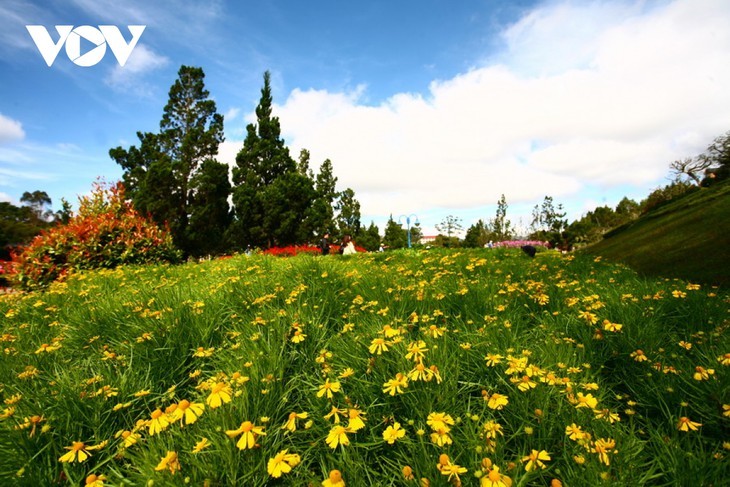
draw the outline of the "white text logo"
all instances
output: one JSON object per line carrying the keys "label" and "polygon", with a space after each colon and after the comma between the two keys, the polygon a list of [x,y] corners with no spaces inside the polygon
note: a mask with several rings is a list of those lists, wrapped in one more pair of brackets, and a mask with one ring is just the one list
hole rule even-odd
{"label": "white text logo", "polygon": [[[127,44],[118,27],[110,25],[99,25],[98,28],[87,25],[75,27],[71,25],[57,25],[55,28],[59,36],[58,40],[54,42],[44,26],[36,25],[28,25],[26,27],[47,65],[51,67],[65,43],[66,54],[73,63],[79,66],[86,67],[94,66],[103,59],[108,45],[120,65],[124,66],[146,27],[141,25],[127,26],[133,38]],[[81,38],[95,46],[81,54]]]}

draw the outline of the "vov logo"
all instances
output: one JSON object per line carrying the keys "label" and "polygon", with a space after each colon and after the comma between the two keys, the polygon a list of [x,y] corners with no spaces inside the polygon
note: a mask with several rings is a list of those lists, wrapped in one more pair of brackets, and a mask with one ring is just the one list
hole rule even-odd
{"label": "vov logo", "polygon": [[[117,26],[110,25],[100,25],[96,27],[85,25],[75,27],[71,25],[56,25],[55,28],[59,36],[58,40],[54,42],[46,27],[39,25],[27,25],[26,27],[47,65],[52,66],[61,49],[65,45],[66,54],[71,61],[78,66],[87,67],[94,66],[104,58],[108,45],[120,65],[124,66],[146,27],[142,25],[132,25],[127,28],[133,37],[128,44]],[[95,46],[81,54],[81,42],[82,38]]]}

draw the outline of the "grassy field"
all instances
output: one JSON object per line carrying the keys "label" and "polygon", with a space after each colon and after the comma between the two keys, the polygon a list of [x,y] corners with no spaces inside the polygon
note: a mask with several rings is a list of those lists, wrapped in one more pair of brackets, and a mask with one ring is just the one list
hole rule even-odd
{"label": "grassy field", "polygon": [[679,277],[705,283],[719,284],[725,286],[730,285],[730,208],[730,181],[711,188],[705,188],[672,202],[653,211],[629,225],[624,229],[590,247],[587,252],[627,264],[641,273],[656,276]]}
{"label": "grassy field", "polygon": [[543,252],[531,260],[518,249],[481,249],[463,252],[438,250],[320,257],[241,256],[198,264],[131,268],[79,274],[45,292],[0,296],[2,355],[0,375],[0,484],[5,485],[285,485],[346,486],[427,485],[533,486],[723,485],[730,476],[730,353],[728,293],[679,280],[646,280],[625,267],[589,257]]}

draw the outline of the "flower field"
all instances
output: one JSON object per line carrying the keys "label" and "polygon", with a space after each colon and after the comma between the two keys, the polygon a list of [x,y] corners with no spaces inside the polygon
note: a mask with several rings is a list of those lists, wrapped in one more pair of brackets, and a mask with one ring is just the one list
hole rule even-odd
{"label": "flower field", "polygon": [[288,258],[257,254],[195,264],[128,267],[76,274],[42,292],[0,295],[0,484],[5,485],[156,485],[469,486],[722,485],[730,475],[730,297],[726,291],[675,280],[645,280],[625,268],[583,256],[544,251],[531,260],[518,247],[497,249],[408,251],[321,257],[303,254]]}

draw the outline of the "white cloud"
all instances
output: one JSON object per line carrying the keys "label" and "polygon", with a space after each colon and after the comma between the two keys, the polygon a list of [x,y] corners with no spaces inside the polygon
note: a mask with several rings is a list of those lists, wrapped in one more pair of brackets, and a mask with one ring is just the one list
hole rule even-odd
{"label": "white cloud", "polygon": [[15,141],[21,140],[25,137],[25,133],[20,122],[0,114],[0,143],[14,142]]}
{"label": "white cloud", "polygon": [[[273,112],[279,116],[287,143],[295,156],[303,146],[310,150],[315,163],[331,158],[341,188],[353,186],[367,214],[382,215],[417,212],[437,207],[456,210],[493,205],[503,192],[511,204],[538,202],[547,193],[575,208],[592,196],[585,191],[636,186],[650,189],[663,182],[671,160],[700,153],[710,140],[730,129],[730,11],[730,3],[724,0],[679,0],[672,2],[601,3],[551,2],[534,10],[503,32],[504,50],[475,67],[452,78],[433,82],[427,95],[401,93],[374,107],[364,103],[364,88],[347,93],[295,89]],[[241,142],[228,142],[239,149]]]}
{"label": "white cloud", "polygon": [[[274,108],[293,156],[303,147],[310,150],[314,166],[327,158],[332,159],[339,188],[353,187],[367,215],[452,212],[489,207],[484,216],[489,217],[499,196],[504,193],[512,207],[528,207],[551,195],[575,216],[586,209],[583,202],[592,198],[620,199],[619,191],[644,194],[664,181],[672,160],[700,153],[714,137],[730,129],[730,3],[724,0],[677,0],[673,2],[637,2],[630,3],[602,2],[551,2],[534,10],[503,32],[504,49],[470,70],[448,79],[431,82],[428,94],[398,93],[376,106],[365,104],[365,86],[348,93],[294,89],[283,103]],[[221,160],[232,162],[242,142],[229,140],[221,151]],[[244,118],[255,121],[251,112]]]}
{"label": "white cloud", "polygon": [[0,202],[8,202],[12,203],[13,200],[12,199],[7,193],[1,192],[0,193]]}
{"label": "white cloud", "polygon": [[112,69],[105,81],[109,86],[120,91],[132,91],[140,94],[144,94],[146,90],[143,80],[147,73],[163,67],[169,63],[169,59],[163,55],[159,55],[143,44],[138,44],[134,49],[126,63],[123,67],[117,64]]}

